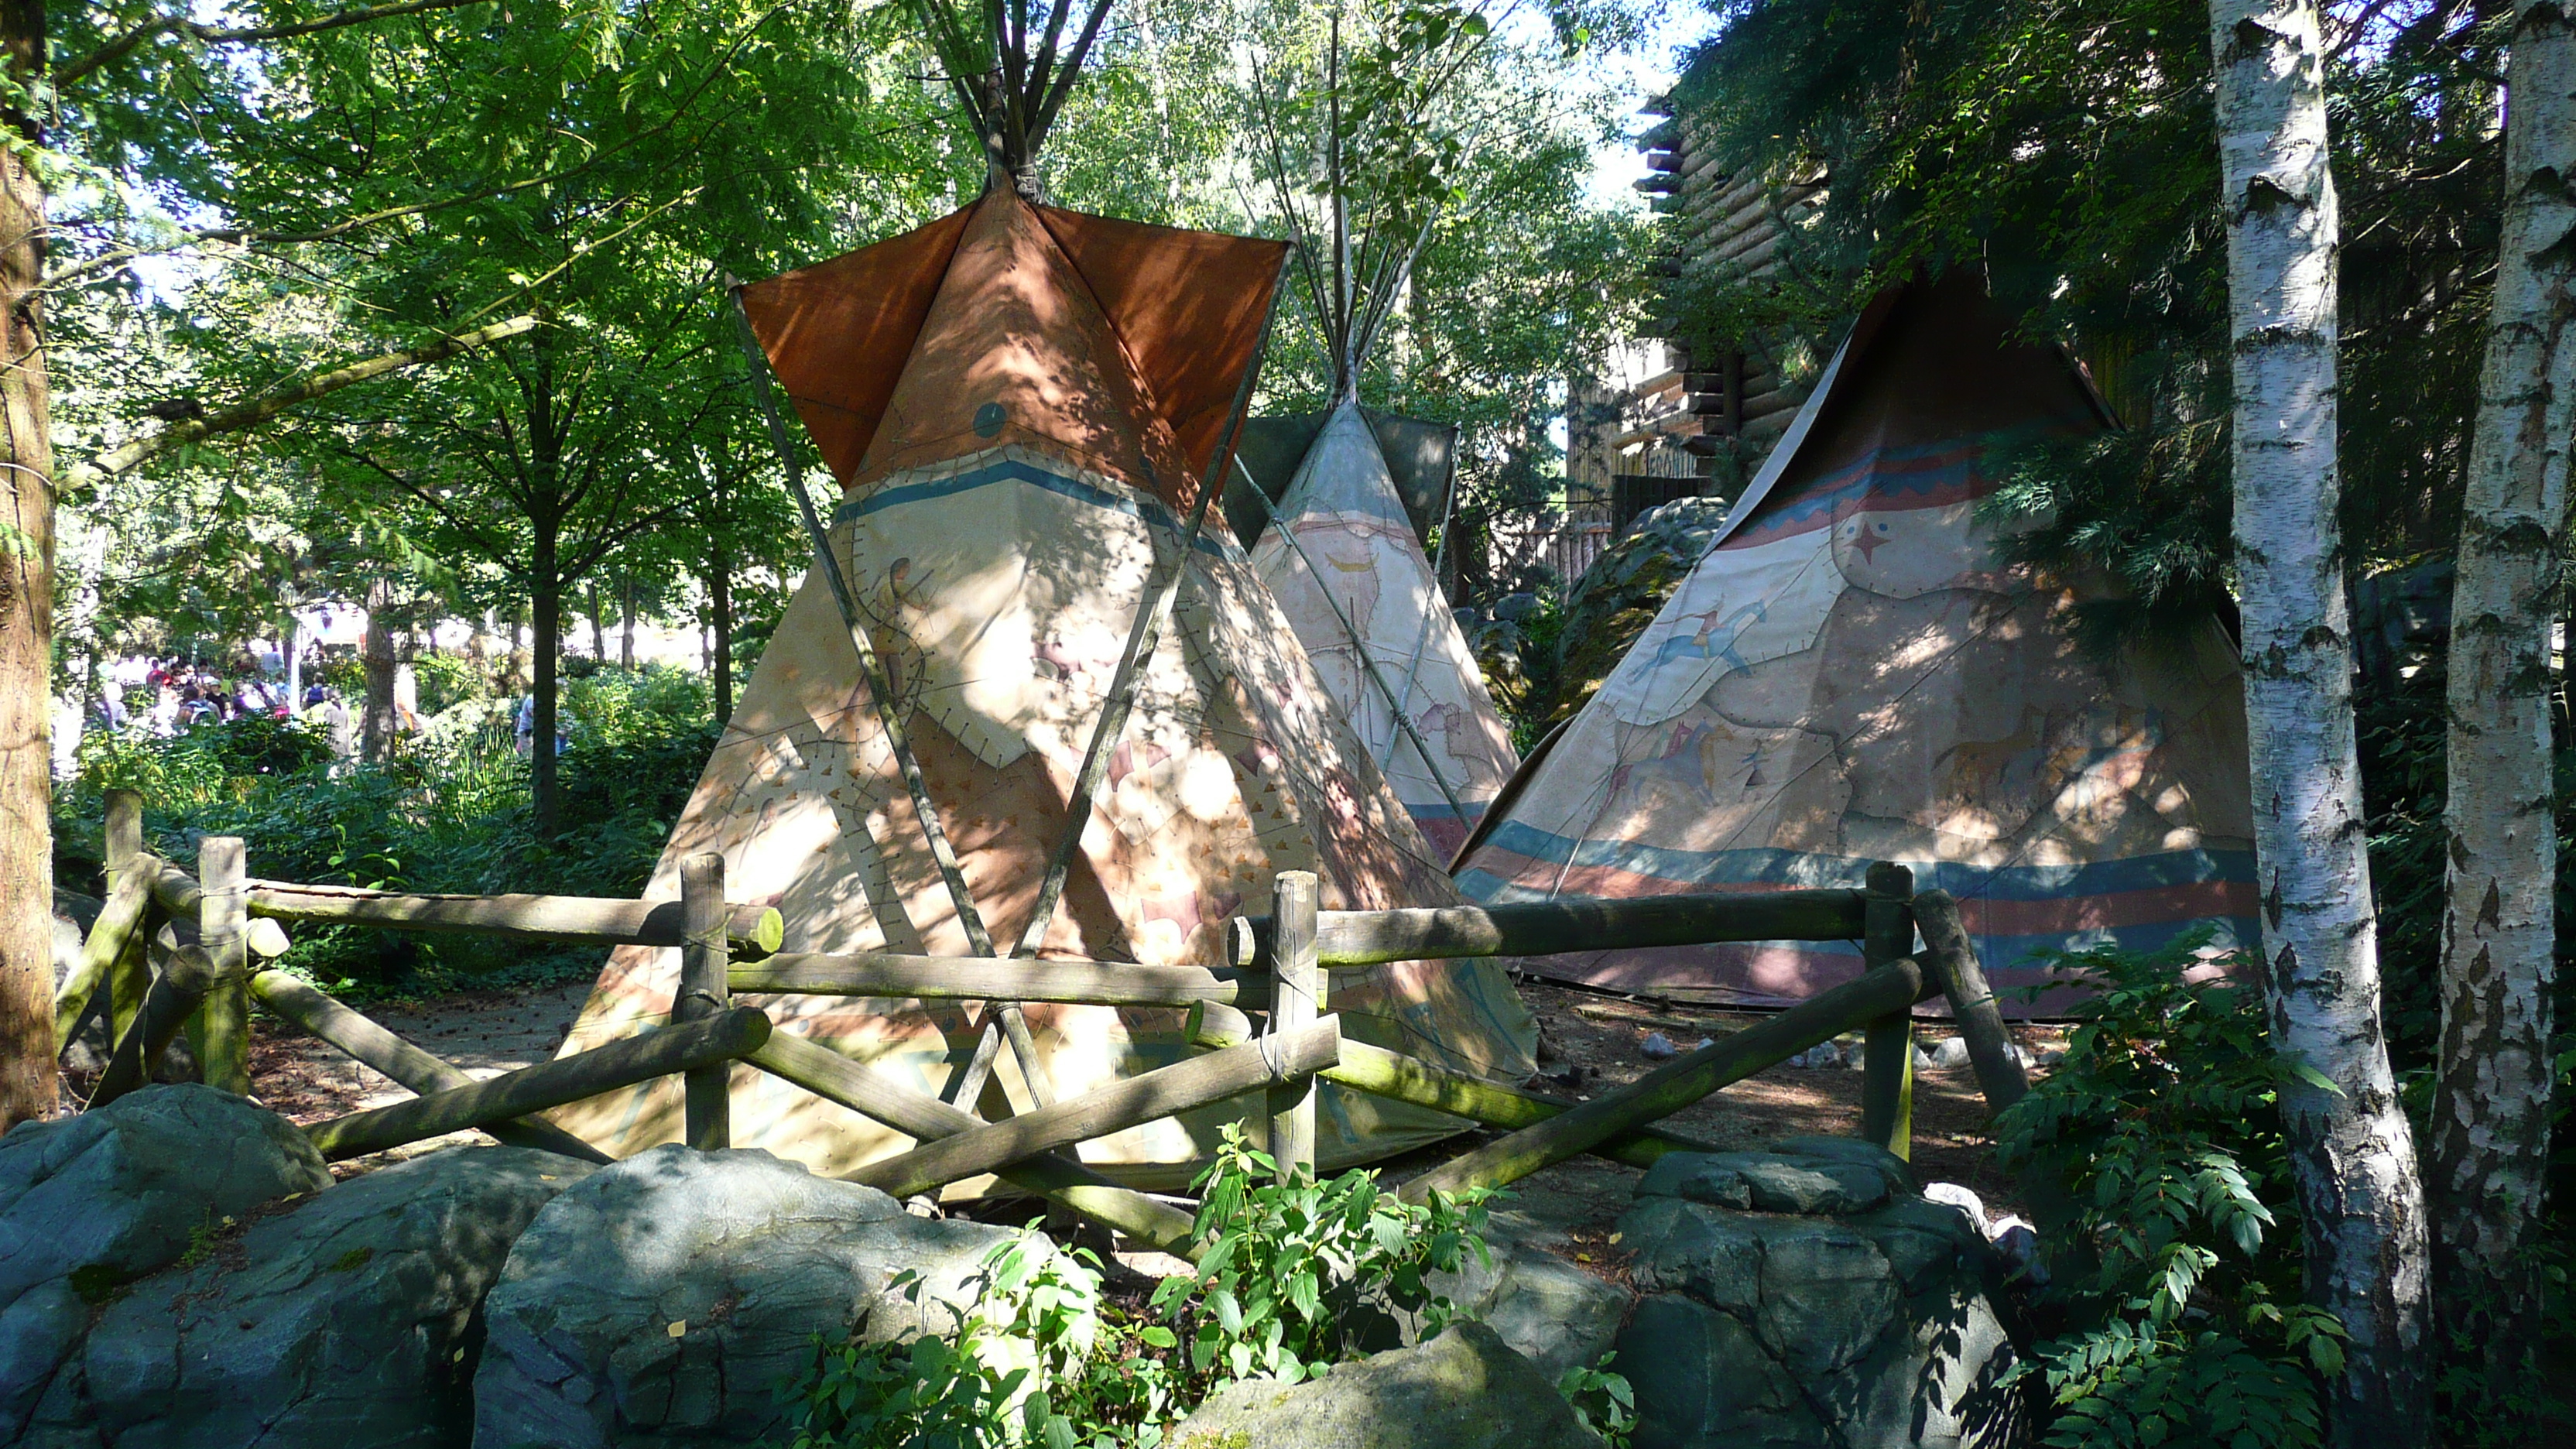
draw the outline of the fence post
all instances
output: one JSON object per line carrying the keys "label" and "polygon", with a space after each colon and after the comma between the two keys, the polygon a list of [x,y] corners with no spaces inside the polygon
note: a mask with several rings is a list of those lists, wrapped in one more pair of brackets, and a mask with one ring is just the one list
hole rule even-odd
{"label": "fence post", "polygon": [[[1862,1137],[1904,1158],[1909,1158],[1913,1047],[1910,1006],[1871,1021],[1865,1027]],[[1871,969],[1912,954],[1914,927],[1911,906],[1914,879],[1909,868],[1881,860],[1869,866],[1864,905],[1864,966]]]}
{"label": "fence post", "polygon": [[[1312,1023],[1321,1013],[1325,978],[1317,963],[1316,934],[1319,888],[1317,877],[1312,872],[1288,871],[1276,876],[1273,911],[1275,969],[1269,1018],[1269,1036],[1280,1037]],[[1271,1090],[1269,1148],[1283,1183],[1300,1174],[1312,1179],[1315,1169],[1315,1085],[1310,1078]]]}
{"label": "fence post", "polygon": [[208,1085],[243,1096],[250,1095],[248,999],[247,897],[244,843],[240,837],[207,837],[200,843],[198,879],[204,893],[199,903],[199,941],[215,975],[203,1005],[203,1078]]}
{"label": "fence post", "polygon": [[[147,946],[151,935],[149,902],[142,923],[122,956],[107,969],[104,985],[108,994],[106,1028],[110,1050],[121,1040],[146,998],[151,982]],[[105,791],[105,885],[111,897],[119,880],[143,852],[141,795],[130,788]]]}
{"label": "fence post", "polygon": [[[709,852],[688,855],[681,864],[681,893],[684,917],[680,977],[672,1013],[675,1024],[722,1013],[729,1008],[729,943],[726,932],[725,863],[723,855]],[[690,1069],[684,1076],[685,1139],[689,1146],[703,1152],[730,1148],[729,1083],[733,1064],[730,1060]]]}

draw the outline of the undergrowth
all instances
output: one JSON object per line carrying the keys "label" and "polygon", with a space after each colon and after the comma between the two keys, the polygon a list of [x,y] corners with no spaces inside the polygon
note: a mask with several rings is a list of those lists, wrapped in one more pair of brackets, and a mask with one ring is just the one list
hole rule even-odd
{"label": "undergrowth", "polygon": [[[997,1246],[983,1261],[977,1300],[953,1339],[927,1334],[907,1342],[816,1341],[812,1362],[779,1389],[796,1449],[1157,1449],[1177,1423],[1224,1384],[1257,1377],[1296,1384],[1412,1334],[1428,1339],[1462,1316],[1459,1307],[1434,1290],[1433,1276],[1488,1257],[1485,1193],[1413,1206],[1380,1189],[1373,1173],[1356,1170],[1326,1182],[1277,1183],[1273,1161],[1230,1127],[1203,1177],[1194,1237],[1202,1249],[1196,1274],[1166,1279],[1144,1303],[1125,1303],[1103,1292],[1100,1261],[1086,1250],[1060,1250],[1032,1231]],[[1562,1387],[1580,1416],[1614,1446],[1624,1445],[1632,1421],[1630,1390],[1604,1365],[1570,1373]]]}
{"label": "undergrowth", "polygon": [[[83,740],[78,778],[56,785],[56,879],[72,889],[96,890],[105,789],[131,787],[143,793],[147,844],[183,866],[193,866],[199,840],[211,834],[243,836],[251,874],[267,878],[439,892],[517,892],[632,897],[640,894],[716,738],[703,682],[677,670],[604,671],[566,687],[572,741],[563,758],[560,832],[549,839],[534,829],[526,765],[513,748],[510,701],[463,692],[386,764],[333,760],[324,734],[300,720],[249,719],[206,724],[166,740],[139,734],[92,734]],[[465,986],[524,987],[589,977],[600,965],[596,949],[544,946],[474,935],[433,936],[304,926],[284,967],[354,999],[429,994]]]}
{"label": "undergrowth", "polygon": [[2058,970],[2090,978],[2099,992],[2083,1003],[2063,1063],[1998,1119],[1998,1157],[2007,1169],[2062,1191],[2072,1220],[2053,1239],[2042,1306],[2058,1328],[2021,1372],[2044,1374],[2056,1410],[2047,1443],[2074,1449],[2144,1446],[2300,1449],[2321,1442],[2323,1381],[2342,1370],[2341,1328],[2329,1314],[2300,1302],[2301,1241],[2278,1102],[2280,1089],[2313,1071],[2272,1053],[2260,991],[2231,978],[2187,982],[2205,932],[2149,954],[2103,948],[2061,955]]}

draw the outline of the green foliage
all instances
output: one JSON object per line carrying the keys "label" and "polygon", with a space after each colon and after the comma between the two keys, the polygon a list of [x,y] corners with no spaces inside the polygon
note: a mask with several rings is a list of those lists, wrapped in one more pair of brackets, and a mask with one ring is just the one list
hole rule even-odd
{"label": "green foliage", "polygon": [[[1033,1231],[999,1245],[983,1261],[976,1300],[950,1339],[932,1333],[906,1343],[816,1342],[814,1359],[778,1390],[793,1432],[788,1449],[1014,1449],[1022,1445],[1061,1449],[1152,1449],[1216,1387],[1251,1376],[1310,1379],[1379,1345],[1363,1335],[1391,1336],[1400,1313],[1424,1336],[1440,1332],[1460,1311],[1432,1290],[1425,1274],[1457,1270],[1469,1254],[1483,1256],[1484,1194],[1412,1207],[1379,1190],[1374,1173],[1354,1171],[1332,1181],[1277,1184],[1274,1163],[1228,1127],[1214,1162],[1199,1180],[1198,1272],[1165,1280],[1142,1306],[1104,1295],[1098,1260],[1086,1250],[1061,1251]],[[1605,1359],[1599,1367],[1570,1371],[1561,1387],[1578,1412],[1615,1446],[1623,1446],[1634,1396]]]}
{"label": "green foliage", "polygon": [[1570,1367],[1559,1379],[1558,1390],[1567,1399],[1582,1426],[1600,1436],[1609,1449],[1625,1449],[1636,1423],[1633,1389],[1626,1378],[1610,1370],[1616,1354],[1605,1354],[1595,1365]]}
{"label": "green foliage", "polygon": [[472,661],[453,655],[429,654],[413,661],[419,696],[419,709],[424,716],[436,716],[463,702],[488,698],[492,692],[492,682],[487,672]]}
{"label": "green foliage", "polygon": [[1374,1173],[1353,1171],[1329,1182],[1277,1183],[1275,1162],[1228,1125],[1213,1164],[1197,1183],[1203,1195],[1195,1230],[1204,1247],[1196,1277],[1167,1279],[1156,1292],[1154,1307],[1177,1327],[1187,1350],[1185,1383],[1200,1396],[1222,1382],[1259,1375],[1296,1383],[1358,1353],[1360,1335],[1389,1312],[1416,1320],[1425,1336],[1442,1331],[1458,1310],[1428,1287],[1426,1274],[1456,1271],[1469,1253],[1490,1262],[1483,1238],[1486,1193],[1417,1208],[1379,1190]]}
{"label": "green foliage", "polygon": [[2038,1347],[2037,1362],[2058,1409],[2048,1443],[2066,1446],[2306,1446],[2320,1442],[2320,1382],[2342,1369],[2340,1326],[2326,1313],[2299,1303],[2300,1240],[2277,1098],[2284,1085],[2321,1078],[2272,1052],[2260,993],[2231,979],[2187,982],[2205,933],[2148,954],[2103,948],[2061,955],[2058,970],[2083,973],[2098,989],[2083,1005],[2063,1063],[1998,1120],[1998,1156],[2006,1167],[2062,1189],[2074,1217],[2053,1235],[2047,1302],[2066,1329]]}
{"label": "green foliage", "polygon": [[[1705,0],[1727,24],[1697,52],[1678,94],[1695,150],[1772,177],[1829,180],[1822,212],[1788,229],[1777,269],[1757,279],[1693,276],[1674,298],[1694,340],[1741,343],[1793,376],[1806,370],[1873,291],[1921,272],[1970,265],[2037,338],[2071,344],[2131,430],[1996,496],[1989,508],[2034,526],[2016,548],[2022,558],[2106,573],[2137,591],[2123,619],[2098,625],[2199,624],[2226,584],[2230,547],[2228,310],[2207,8],[2177,0]],[[2332,161],[2342,202],[2340,343],[2344,542],[2356,560],[2399,558],[2451,544],[2501,199],[2496,113],[2503,17],[2462,0],[2410,5],[2334,7],[2328,28]]]}
{"label": "green foliage", "polygon": [[[102,791],[134,787],[144,796],[147,840],[173,860],[192,862],[197,838],[210,834],[242,835],[254,874],[280,879],[432,891],[529,892],[632,897],[640,894],[714,742],[703,682],[668,670],[631,675],[607,671],[583,685],[596,721],[575,713],[576,742],[564,756],[563,832],[548,840],[535,831],[528,802],[527,764],[514,753],[507,700],[467,700],[438,717],[387,766],[330,761],[327,742],[303,722],[251,719],[202,725],[173,739],[98,732],[84,738],[81,777],[56,796],[57,874],[68,883],[91,878],[101,851]],[[595,951],[547,948],[470,935],[424,936],[341,928],[300,929],[285,965],[332,989],[365,995],[581,977],[598,969]]]}

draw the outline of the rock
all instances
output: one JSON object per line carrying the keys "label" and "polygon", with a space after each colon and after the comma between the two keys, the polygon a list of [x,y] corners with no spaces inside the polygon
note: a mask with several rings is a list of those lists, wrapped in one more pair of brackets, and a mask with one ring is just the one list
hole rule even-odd
{"label": "rock", "polygon": [[[884,1341],[953,1330],[976,1297],[980,1259],[1011,1232],[963,1220],[923,1221],[876,1189],[814,1176],[803,1167],[752,1149],[707,1153],[667,1144],[604,1168],[554,1198],[521,1237],[486,1305],[488,1338],[474,1383],[476,1449],[748,1443],[780,1427],[774,1386],[809,1363],[814,1336]],[[918,1303],[890,1285],[907,1268],[923,1279]]]}
{"label": "rock", "polygon": [[305,1135],[285,1119],[230,1094],[196,1084],[146,1087],[92,1113],[19,1125],[0,1138],[0,1442],[18,1442],[34,1409],[87,1332],[90,1311],[124,1286],[201,1248],[210,1231],[271,1201],[328,1187],[331,1177]]}
{"label": "rock", "polygon": [[1914,1193],[1903,1163],[1877,1147],[1851,1139],[1799,1138],[1772,1152],[1667,1155],[1650,1170],[1620,1228],[1642,1298],[1619,1340],[1618,1368],[1638,1391],[1637,1449],[1718,1443],[1757,1446],[2018,1444],[2029,1438],[2028,1405],[1999,1382],[2016,1361],[2005,1327],[2004,1268],[1968,1209]]}
{"label": "rock", "polygon": [[1934,1069],[1955,1069],[1968,1065],[1970,1060],[1967,1044],[1964,1037],[1953,1036],[1942,1041],[1929,1053]]}
{"label": "rock", "polygon": [[1530,1360],[1552,1384],[1571,1368],[1592,1366],[1611,1351],[1635,1295],[1592,1274],[1545,1245],[1553,1235],[1535,1222],[1508,1211],[1493,1214],[1487,1230],[1490,1264],[1471,1256],[1458,1274],[1432,1274],[1428,1286],[1470,1316],[1492,1328],[1508,1346]]}
{"label": "rock", "polygon": [[36,1442],[106,1442],[125,1448],[259,1446],[263,1449],[404,1449],[465,1443],[472,1419],[470,1392],[480,1341],[476,1312],[522,1230],[558,1192],[596,1169],[588,1163],[526,1148],[446,1149],[356,1178],[220,1238],[205,1261],[150,1277],[109,1306],[88,1335],[78,1384],[59,1381],[38,1411]]}
{"label": "rock", "polygon": [[1539,611],[1540,602],[1535,594],[1528,592],[1514,592],[1504,596],[1494,604],[1492,612],[1495,619],[1516,624],[1524,623]]}
{"label": "rock", "polygon": [[1335,1369],[1324,1378],[1293,1386],[1267,1379],[1236,1382],[1219,1390],[1173,1432],[1175,1449],[1598,1449],[1600,1439],[1582,1428],[1551,1380],[1485,1324],[1459,1323],[1422,1345],[1385,1352]]}
{"label": "rock", "polygon": [[1865,1211],[1887,1202],[1892,1194],[1911,1186],[1903,1160],[1854,1139],[1801,1137],[1784,1140],[1777,1151],[1669,1154],[1655,1163],[1638,1190],[1641,1196],[1675,1197],[1726,1207],[1770,1213],[1839,1214]]}
{"label": "rock", "polygon": [[1591,695],[1660,610],[1667,597],[1707,551],[1729,506],[1723,499],[1698,497],[1675,500],[1638,516],[1629,531],[1613,542],[1569,589],[1564,606],[1564,626],[1557,643],[1557,713],[1569,714]]}

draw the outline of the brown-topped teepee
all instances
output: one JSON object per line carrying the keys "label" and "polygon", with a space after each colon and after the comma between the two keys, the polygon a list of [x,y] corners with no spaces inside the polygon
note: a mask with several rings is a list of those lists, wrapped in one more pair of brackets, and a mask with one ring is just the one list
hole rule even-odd
{"label": "brown-topped teepee", "polygon": [[[1190,534],[1183,524],[1225,457],[1281,266],[1283,244],[1107,220],[1047,207],[997,185],[978,203],[909,234],[742,290],[761,344],[843,490],[829,537],[982,925],[1005,950],[1026,932],[1139,610]],[[1135,695],[1037,955],[1154,964],[1217,963],[1229,913],[1266,911],[1277,871],[1317,871],[1328,908],[1438,905],[1458,900],[1437,857],[1330,703],[1309,659],[1220,520],[1212,516],[1184,559],[1170,625],[1135,671]],[[675,895],[679,861],[702,850],[726,856],[730,897],[779,906],[790,950],[973,954],[830,592],[810,575],[784,617],[669,844],[648,895]],[[1331,1003],[1351,1033],[1464,1070],[1515,1080],[1530,1071],[1531,1024],[1502,971],[1489,965],[1400,964],[1334,978]],[[977,1042],[967,1010],[921,1002],[755,997],[781,1024],[937,1093]],[[1058,1097],[1178,1059],[1178,1012],[1030,1005],[1025,1012]],[[734,1081],[733,1140],[843,1173],[908,1145],[894,1132],[746,1068]],[[578,1050],[667,1020],[679,953],[628,947],[614,955],[564,1049]],[[1325,1167],[1400,1151],[1458,1130],[1455,1120],[1328,1090],[1317,1135]],[[1212,1110],[1085,1144],[1086,1162],[1143,1183],[1180,1181],[1234,1111]],[[563,1123],[620,1155],[680,1135],[676,1081],[568,1108]],[[1027,1083],[1005,1055],[996,1072],[1015,1109],[1029,1106]]]}

